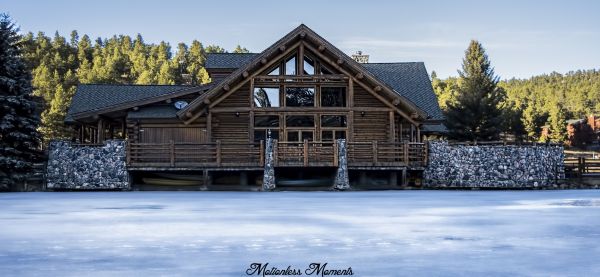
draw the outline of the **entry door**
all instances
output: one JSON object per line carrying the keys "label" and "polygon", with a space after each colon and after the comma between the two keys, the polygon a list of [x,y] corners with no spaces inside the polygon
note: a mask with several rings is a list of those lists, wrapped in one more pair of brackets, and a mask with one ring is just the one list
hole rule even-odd
{"label": "entry door", "polygon": [[287,136],[287,141],[292,142],[303,142],[304,140],[313,141],[314,141],[314,130],[310,129],[311,130],[302,129],[296,130],[292,129],[288,129],[286,134]]}

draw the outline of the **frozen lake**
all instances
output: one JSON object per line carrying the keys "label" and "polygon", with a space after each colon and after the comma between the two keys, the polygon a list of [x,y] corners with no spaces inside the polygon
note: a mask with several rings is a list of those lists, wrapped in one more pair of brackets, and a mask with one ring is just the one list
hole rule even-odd
{"label": "frozen lake", "polygon": [[351,269],[355,276],[446,276],[451,275],[474,276],[600,276],[600,190],[572,190],[568,191],[388,191],[366,192],[281,192],[273,193],[239,192],[128,192],[8,193],[0,194],[0,276],[182,276],[245,276],[250,263],[261,262],[284,269],[290,266],[304,271],[311,262],[328,263],[327,269]]}

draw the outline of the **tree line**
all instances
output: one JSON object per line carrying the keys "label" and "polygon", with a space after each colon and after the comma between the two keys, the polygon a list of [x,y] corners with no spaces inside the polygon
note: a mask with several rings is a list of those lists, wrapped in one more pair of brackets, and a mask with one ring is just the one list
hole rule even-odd
{"label": "tree line", "polygon": [[[22,36],[20,43],[22,57],[32,74],[33,94],[43,98],[46,104],[41,116],[40,130],[45,141],[56,139],[66,139],[70,137],[70,130],[64,124],[65,116],[76,89],[76,85],[82,83],[117,84],[157,84],[161,85],[202,84],[210,82],[210,78],[204,67],[207,53],[223,53],[228,51],[217,45],[204,46],[199,40],[193,40],[191,44],[178,43],[174,52],[169,43],[162,41],[157,44],[147,43],[140,34],[134,37],[126,35],[116,35],[106,39],[100,38],[93,40],[87,35],[80,36],[77,31],[72,31],[68,39],[56,32],[52,38],[40,31],[35,35],[30,32]],[[248,53],[247,49],[238,45],[232,52],[239,53]]]}
{"label": "tree line", "polygon": [[[432,85],[437,96],[440,106],[445,113],[451,137],[461,140],[488,140],[499,139],[502,135],[512,137],[518,140],[562,142],[567,138],[566,120],[583,118],[592,113],[600,111],[600,69],[572,71],[564,74],[554,72],[525,79],[514,78],[500,81],[493,71],[490,60],[481,44],[473,40],[465,53],[462,70],[458,72],[460,77],[439,78],[432,72]],[[548,137],[541,136],[542,126],[547,126],[550,132]]]}

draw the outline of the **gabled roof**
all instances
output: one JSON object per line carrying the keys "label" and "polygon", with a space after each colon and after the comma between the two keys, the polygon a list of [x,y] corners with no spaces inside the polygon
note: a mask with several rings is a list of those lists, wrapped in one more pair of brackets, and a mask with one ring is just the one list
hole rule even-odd
{"label": "gabled roof", "polygon": [[436,96],[434,92],[426,69],[424,63],[420,62],[408,62],[404,63],[372,63],[360,64],[374,75],[394,89],[394,91],[407,98],[427,113],[432,120],[442,120],[444,117],[441,110]]}
{"label": "gabled roof", "polygon": [[[437,98],[432,88],[428,73],[423,62],[401,62],[399,63],[372,63],[360,64],[369,72],[392,88],[395,92],[403,96],[412,102],[428,114],[431,120],[442,120],[444,117],[438,103]],[[260,54],[252,53],[242,54],[222,53],[217,54],[209,54],[207,61],[211,60],[211,64],[216,65],[227,65],[221,68],[235,69],[239,68],[247,64],[251,59]]]}
{"label": "gabled roof", "polygon": [[[259,54],[251,58],[245,65],[241,66],[204,95],[195,99],[185,108],[178,112],[179,117],[186,120],[186,124],[192,121],[202,114],[205,109],[199,109],[205,105],[215,106],[211,102],[211,98],[220,95],[229,90],[231,85],[247,82],[248,78],[251,74],[257,74],[258,70],[273,57],[279,55],[287,49],[292,49],[294,45],[293,42],[300,43],[300,42],[316,44],[322,53],[314,53],[318,55],[327,55],[334,58],[330,63],[333,63],[337,70],[349,72],[348,74],[361,74],[362,82],[366,81],[383,94],[388,96],[390,103],[398,101],[404,106],[408,108],[415,114],[423,118],[429,116],[426,112],[402,95],[393,91],[391,87],[384,82],[380,80],[354,60],[305,25],[302,24],[284,36],[272,45]],[[412,122],[412,116],[402,112],[397,108],[395,108],[398,112],[402,113],[405,118]]]}
{"label": "gabled roof", "polygon": [[77,119],[80,115],[92,112],[98,113],[117,107],[137,106],[141,102],[150,102],[157,98],[157,102],[162,98],[172,96],[178,96],[208,89],[211,85],[194,86],[182,85],[132,85],[110,84],[79,84],[74,96],[66,117],[67,122]]}
{"label": "gabled roof", "polygon": [[243,66],[252,60],[256,56],[259,54],[255,53],[208,53],[206,58],[205,65],[205,69],[236,69]]}

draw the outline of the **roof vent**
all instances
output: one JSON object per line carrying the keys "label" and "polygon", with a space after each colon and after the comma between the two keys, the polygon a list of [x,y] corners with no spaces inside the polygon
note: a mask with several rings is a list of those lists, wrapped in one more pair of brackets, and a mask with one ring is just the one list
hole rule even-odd
{"label": "roof vent", "polygon": [[352,59],[359,63],[368,63],[369,61],[369,55],[364,55],[363,56],[362,51],[357,51],[356,54],[354,54],[352,55]]}

